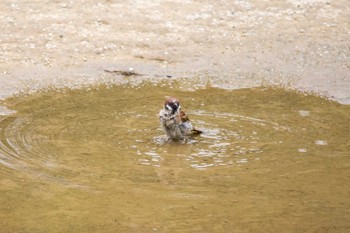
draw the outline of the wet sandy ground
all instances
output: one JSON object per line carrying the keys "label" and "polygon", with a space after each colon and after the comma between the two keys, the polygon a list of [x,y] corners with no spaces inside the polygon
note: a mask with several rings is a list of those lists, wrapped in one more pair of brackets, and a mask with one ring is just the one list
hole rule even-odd
{"label": "wet sandy ground", "polygon": [[37,88],[50,85],[61,85],[70,86],[118,79],[119,77],[107,75],[104,70],[127,70],[132,67],[145,78],[164,78],[167,74],[173,77],[200,77],[214,85],[229,88],[249,87],[264,84],[280,84],[308,91],[314,91],[335,99],[342,103],[350,103],[350,3],[346,0],[281,0],[263,1],[258,0],[210,1],[193,1],[189,0],[173,1],[156,0],[150,1],[56,1],[8,1],[0,2],[0,23],[1,27],[0,44],[0,97],[3,98],[18,90]]}
{"label": "wet sandy ground", "polygon": [[[146,1],[14,1],[0,1],[0,100],[19,92],[27,92],[49,87],[90,87],[80,90],[68,91],[64,89],[21,96],[1,102],[0,111],[0,232],[144,232],[230,232],[233,228],[238,232],[282,232],[349,232],[349,225],[349,107],[317,97],[278,89],[219,90],[214,87],[229,89],[274,85],[319,93],[344,104],[350,104],[350,4],[348,0],[300,0],[166,1],[162,0]],[[192,143],[180,146],[159,144],[158,137],[162,135],[156,116],[164,96],[170,93],[183,99],[193,122],[207,132]],[[132,84],[127,87],[108,84]],[[136,85],[146,79],[145,86]]]}

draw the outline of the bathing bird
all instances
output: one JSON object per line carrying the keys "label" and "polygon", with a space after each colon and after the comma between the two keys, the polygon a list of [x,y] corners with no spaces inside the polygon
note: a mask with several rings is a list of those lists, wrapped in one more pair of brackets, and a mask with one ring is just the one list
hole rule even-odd
{"label": "bathing bird", "polygon": [[177,141],[178,140],[182,140],[188,137],[200,134],[202,131],[195,129],[187,115],[181,108],[180,102],[176,98],[170,97],[165,100],[163,109],[160,110],[159,114],[159,118],[161,126],[164,132],[165,132],[169,139]]}

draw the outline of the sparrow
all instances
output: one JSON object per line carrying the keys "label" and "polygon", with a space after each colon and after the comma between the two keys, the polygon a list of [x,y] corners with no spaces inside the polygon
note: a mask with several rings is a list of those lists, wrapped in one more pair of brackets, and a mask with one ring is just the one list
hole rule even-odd
{"label": "sparrow", "polygon": [[181,109],[180,102],[176,98],[170,97],[165,101],[163,109],[160,110],[159,114],[159,118],[161,126],[164,132],[165,132],[169,139],[174,140],[182,140],[187,137],[197,135],[203,133],[200,131],[195,129],[189,119],[185,112]]}

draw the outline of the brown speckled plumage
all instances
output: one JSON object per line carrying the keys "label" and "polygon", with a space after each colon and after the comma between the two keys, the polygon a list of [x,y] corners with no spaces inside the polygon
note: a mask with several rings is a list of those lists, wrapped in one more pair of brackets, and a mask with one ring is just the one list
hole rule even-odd
{"label": "brown speckled plumage", "polygon": [[160,110],[159,114],[159,118],[162,128],[170,140],[181,140],[189,136],[202,133],[201,131],[194,129],[188,117],[185,112],[181,110],[180,102],[175,98],[170,97],[166,100],[164,104],[164,108]]}

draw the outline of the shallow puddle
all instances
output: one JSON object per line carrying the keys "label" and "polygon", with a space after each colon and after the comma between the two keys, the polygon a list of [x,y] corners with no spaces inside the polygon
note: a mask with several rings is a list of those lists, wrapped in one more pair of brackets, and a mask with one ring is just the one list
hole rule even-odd
{"label": "shallow puddle", "polygon": [[[138,86],[101,86],[80,90],[65,90],[49,91],[8,99],[3,103],[10,109],[17,112],[6,116],[0,116],[0,203],[0,232],[307,232],[348,232],[350,228],[350,172],[350,125],[350,108],[315,96],[300,94],[282,89],[262,88],[229,91],[209,87],[193,91],[186,91],[178,85],[144,83]],[[157,116],[166,95],[179,98],[195,127],[205,132],[200,136],[178,143],[166,143]]]}

